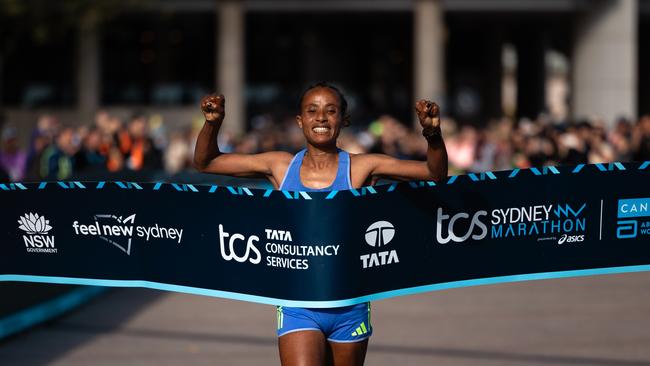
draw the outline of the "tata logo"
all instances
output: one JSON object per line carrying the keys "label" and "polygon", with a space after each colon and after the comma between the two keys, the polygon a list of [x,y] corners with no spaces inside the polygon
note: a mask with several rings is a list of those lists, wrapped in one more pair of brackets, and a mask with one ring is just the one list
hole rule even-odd
{"label": "tata logo", "polygon": [[[389,221],[378,221],[373,223],[366,229],[365,236],[365,241],[369,246],[379,248],[385,246],[391,242],[395,234],[395,228]],[[366,254],[359,256],[364,269],[373,267],[386,265],[394,263],[399,263],[399,259],[395,250],[394,250]]]}
{"label": "tata logo", "polygon": [[[224,231],[223,226],[220,223],[219,229],[220,252],[223,259],[227,261],[234,260],[241,263],[248,261],[254,264],[257,264],[261,262],[261,255],[254,243],[259,242],[259,237],[254,235],[247,237],[238,233],[231,234]],[[243,254],[238,255],[238,252]]]}
{"label": "tata logo", "polygon": [[[459,243],[463,242],[470,238],[477,240],[485,238],[488,232],[487,227],[481,220],[481,217],[487,216],[487,211],[482,210],[477,212],[472,216],[471,221],[469,214],[462,212],[451,216],[443,213],[442,208],[438,208],[436,222],[436,238],[439,244],[446,244],[451,241]],[[466,221],[470,220],[469,227],[466,232],[461,235],[457,235],[457,230],[454,229],[458,222]],[[475,229],[479,230],[475,233]]]}
{"label": "tata logo", "polygon": [[386,245],[392,240],[395,234],[395,230],[393,225],[389,222],[385,221],[377,221],[369,226],[366,230],[365,239],[368,245],[374,247],[378,247]]}

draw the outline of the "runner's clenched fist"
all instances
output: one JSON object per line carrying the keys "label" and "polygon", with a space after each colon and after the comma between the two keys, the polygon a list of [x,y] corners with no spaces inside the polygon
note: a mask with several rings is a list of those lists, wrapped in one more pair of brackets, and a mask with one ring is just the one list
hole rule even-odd
{"label": "runner's clenched fist", "polygon": [[437,128],[440,126],[439,109],[438,105],[436,103],[426,100],[422,99],[416,102],[415,109],[420,123],[425,130],[433,128]]}
{"label": "runner's clenched fist", "polygon": [[204,115],[207,122],[214,123],[220,123],[223,121],[225,114],[225,99],[223,95],[210,95],[202,98],[201,103],[201,109]]}

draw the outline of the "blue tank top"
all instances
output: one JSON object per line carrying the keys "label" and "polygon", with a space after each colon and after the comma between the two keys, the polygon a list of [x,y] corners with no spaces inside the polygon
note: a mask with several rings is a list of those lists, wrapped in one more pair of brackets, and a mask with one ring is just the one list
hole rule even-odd
{"label": "blue tank top", "polygon": [[300,176],[300,170],[306,150],[305,148],[295,155],[290,163],[284,178],[279,188],[279,190],[313,192],[322,192],[338,190],[347,190],[352,188],[350,177],[350,157],[348,152],[338,149],[338,165],[336,177],[331,185],[328,187],[320,189],[315,189],[304,186],[301,181]]}
{"label": "blue tank top", "polygon": [[[330,186],[322,189],[315,189],[303,186],[300,177],[300,169],[307,149],[303,149],[296,154],[290,163],[279,189],[281,190],[311,192],[324,192],[328,191],[353,189],[350,178],[350,157],[348,152],[338,149],[338,164],[336,177]],[[369,308],[369,303],[361,303],[361,304],[329,309],[311,309],[287,307],[283,307],[283,309],[291,309],[295,312],[322,313],[346,315],[344,314],[360,309]]]}

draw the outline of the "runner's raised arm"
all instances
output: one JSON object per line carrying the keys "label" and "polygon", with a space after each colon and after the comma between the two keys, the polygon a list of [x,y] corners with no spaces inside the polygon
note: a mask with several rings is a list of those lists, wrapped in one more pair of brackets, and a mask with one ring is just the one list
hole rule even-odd
{"label": "runner's raised arm", "polygon": [[205,122],[198,136],[194,156],[195,167],[201,172],[241,177],[268,178],[273,184],[277,188],[292,156],[291,154],[284,152],[269,152],[258,154],[246,154],[224,153],[219,150],[217,137],[225,115],[225,99],[223,95],[216,96],[210,95],[201,99],[201,108],[205,118]]}
{"label": "runner's raised arm", "polygon": [[448,173],[448,158],[443,138],[441,134],[439,108],[436,103],[426,100],[419,100],[414,107],[423,130],[422,133],[428,144],[426,161],[404,160],[383,154],[363,154],[353,155],[352,183],[355,187],[367,184],[380,178],[405,181],[414,180],[423,180],[440,182],[446,178]]}
{"label": "runner's raised arm", "polygon": [[201,103],[201,109],[205,117],[205,123],[198,136],[194,156],[194,162],[195,166],[198,170],[203,171],[207,168],[210,162],[221,154],[218,145],[217,138],[219,130],[225,116],[225,99],[222,95],[216,96],[210,95],[202,98]]}

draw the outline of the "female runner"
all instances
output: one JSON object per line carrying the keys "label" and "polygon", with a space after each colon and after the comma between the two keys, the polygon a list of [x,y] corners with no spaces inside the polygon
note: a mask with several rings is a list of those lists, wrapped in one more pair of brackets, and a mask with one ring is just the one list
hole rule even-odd
{"label": "female runner", "polygon": [[[294,156],[286,152],[268,152],[257,154],[221,153],[217,143],[217,136],[225,115],[225,98],[221,96],[205,96],[200,103],[206,120],[197,139],[194,160],[196,168],[202,172],[241,177],[255,177],[268,179],[276,189],[295,191],[324,191],[357,188],[368,185],[380,177],[397,180],[417,180],[440,181],[446,178],[448,167],[447,154],[440,130],[439,108],[436,104],[422,99],[416,103],[415,108],[419,121],[423,128],[422,134],[428,143],[427,161],[400,160],[383,154],[350,154],[337,148],[337,139],[342,128],[350,124],[346,99],[335,86],[322,82],[308,87],[300,98],[300,111],[295,120],[305,136],[306,148]],[[370,321],[370,303],[339,308],[317,309],[278,307],[278,328],[280,360],[283,366],[306,365],[363,365],[369,338],[372,333]]]}

